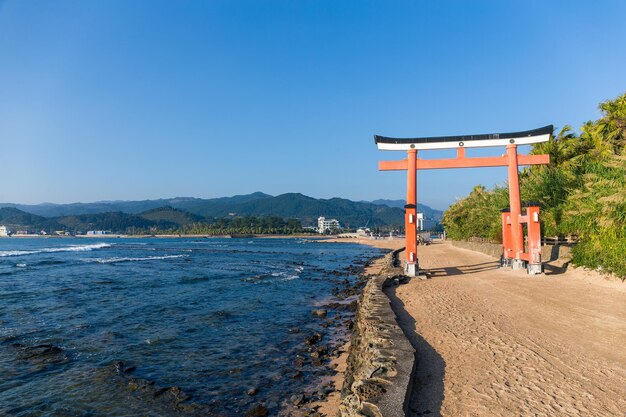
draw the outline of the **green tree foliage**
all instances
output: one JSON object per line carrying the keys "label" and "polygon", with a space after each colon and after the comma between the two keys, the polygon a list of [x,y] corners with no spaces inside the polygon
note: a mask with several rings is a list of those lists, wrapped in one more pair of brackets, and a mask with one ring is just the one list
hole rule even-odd
{"label": "green tree foliage", "polygon": [[285,234],[306,233],[298,219],[284,219],[274,216],[262,217],[246,216],[244,217],[235,217],[214,219],[210,222],[195,223],[181,228],[175,231],[176,233],[187,234],[226,235],[230,234]]}
{"label": "green tree foliage", "polygon": [[503,187],[498,187],[488,192],[484,186],[480,185],[475,187],[468,196],[458,201],[449,208],[444,214],[442,222],[446,228],[447,235],[451,238],[459,240],[466,239],[470,237],[481,237],[493,240],[497,240],[501,239],[501,227],[499,222],[492,219],[500,219],[500,210],[508,206],[508,189]]}
{"label": "green tree foliage", "polygon": [[[626,278],[626,162],[626,93],[618,98],[601,103],[599,107],[602,115],[598,120],[585,123],[578,135],[567,125],[547,142],[534,145],[531,154],[550,154],[551,164],[547,166],[535,166],[524,169],[520,176],[521,200],[541,203],[542,228],[545,235],[575,235],[580,239],[573,251],[573,263],[615,273]],[[490,191],[479,185],[466,197],[453,204],[444,214],[443,223],[449,236],[454,239],[467,239],[471,237],[481,237],[501,242],[500,209],[508,206],[508,190],[499,186]]]}

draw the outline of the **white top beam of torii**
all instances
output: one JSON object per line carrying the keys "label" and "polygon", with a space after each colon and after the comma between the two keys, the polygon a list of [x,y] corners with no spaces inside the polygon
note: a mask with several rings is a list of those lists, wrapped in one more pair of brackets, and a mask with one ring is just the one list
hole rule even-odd
{"label": "white top beam of torii", "polygon": [[518,132],[452,136],[413,138],[394,138],[375,135],[375,142],[379,150],[405,150],[414,149],[419,150],[452,149],[462,147],[468,148],[479,147],[487,147],[504,146],[512,144],[519,145],[525,145],[543,142],[547,142],[554,129],[552,125],[548,125],[543,127],[531,130]]}

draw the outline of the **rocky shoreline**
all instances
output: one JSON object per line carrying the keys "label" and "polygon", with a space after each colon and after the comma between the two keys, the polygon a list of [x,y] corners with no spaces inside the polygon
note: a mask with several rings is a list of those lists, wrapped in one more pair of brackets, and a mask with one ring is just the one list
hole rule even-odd
{"label": "rocky shoreline", "polygon": [[[408,396],[415,360],[415,351],[398,325],[388,297],[383,293],[386,287],[407,282],[396,255],[403,249],[398,249],[389,253],[382,258],[378,258],[379,270],[371,275],[361,274],[353,286],[336,295],[353,297],[358,293],[358,302],[352,299],[348,304],[350,311],[355,310],[355,315],[344,323],[351,332],[349,342],[344,344],[334,344],[332,348],[322,347],[321,358],[326,359],[339,356],[347,346],[348,351],[347,366],[342,379],[341,402],[333,407],[320,407],[327,395],[339,388],[328,382],[314,388],[315,394],[311,395],[293,396],[290,400],[291,404],[282,415],[297,416],[320,417],[325,415],[329,417],[396,417],[404,416],[408,406]],[[318,342],[316,337],[310,349],[313,356],[321,348],[314,348]],[[321,315],[323,311],[315,310],[313,315]]]}
{"label": "rocky shoreline", "polygon": [[[322,320],[321,327],[328,331],[321,331],[306,335],[303,341],[303,350],[294,358],[293,365],[296,377],[302,377],[301,368],[313,366],[310,384],[302,393],[294,395],[284,400],[278,416],[303,417],[320,417],[324,414],[318,411],[320,407],[319,403],[326,401],[330,394],[340,392],[342,387],[336,386],[331,377],[336,373],[332,366],[332,361],[345,353],[345,349],[354,328],[359,296],[369,281],[369,276],[365,275],[365,270],[369,265],[380,257],[359,260],[345,270],[330,271],[333,276],[346,276],[339,285],[332,289],[332,298],[325,303],[312,310],[311,315],[313,320]],[[247,412],[246,417],[266,416],[263,405],[259,404]],[[349,281],[348,276],[356,276],[357,280]],[[298,333],[301,329],[291,329]]]}
{"label": "rocky shoreline", "polygon": [[400,249],[386,255],[382,272],[368,282],[360,297],[351,342],[351,346],[342,394],[343,398],[339,408],[339,416],[344,417],[396,417],[405,416],[408,406],[408,396],[415,359],[415,351],[397,323],[395,314],[391,308],[390,301],[383,291],[387,286],[405,283],[407,278],[403,275],[397,259]]}

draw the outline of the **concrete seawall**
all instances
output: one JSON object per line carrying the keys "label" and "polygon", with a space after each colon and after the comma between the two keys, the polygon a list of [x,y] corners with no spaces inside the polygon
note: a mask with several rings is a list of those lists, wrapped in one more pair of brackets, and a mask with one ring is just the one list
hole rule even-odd
{"label": "concrete seawall", "polygon": [[403,278],[398,274],[402,271],[394,266],[398,251],[394,251],[386,256],[382,273],[368,282],[360,297],[351,341],[351,345],[343,389],[343,397],[339,412],[340,417],[405,417],[408,406],[411,381],[415,359],[415,352],[412,346],[396,322],[396,317],[390,306],[390,301],[383,291],[386,286],[399,284]]}

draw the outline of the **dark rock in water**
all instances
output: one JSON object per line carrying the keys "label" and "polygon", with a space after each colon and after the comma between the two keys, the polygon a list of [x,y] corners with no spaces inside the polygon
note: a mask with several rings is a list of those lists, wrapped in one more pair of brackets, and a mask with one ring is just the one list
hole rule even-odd
{"label": "dark rock in water", "polygon": [[127,375],[136,369],[136,366],[126,367],[123,361],[116,361],[113,365],[117,374],[122,380],[126,382],[127,388],[132,391],[135,391],[142,396],[144,400],[164,403],[168,403],[176,409],[186,411],[191,411],[203,407],[200,405],[186,402],[192,399],[192,396],[186,393],[178,386],[160,387],[154,381]]}
{"label": "dark rock in water", "polygon": [[308,345],[313,345],[317,343],[322,339],[322,335],[319,333],[315,333],[304,341]]}
{"label": "dark rock in water", "polygon": [[290,399],[291,403],[294,405],[299,406],[304,404],[305,402],[305,398],[304,394],[300,394],[296,395],[292,395]]}
{"label": "dark rock in water", "polygon": [[121,361],[119,361],[115,363],[114,366],[117,373],[120,374],[124,372],[124,363]]}
{"label": "dark rock in water", "polygon": [[299,379],[303,377],[305,375],[300,371],[295,372],[292,376],[292,378],[297,379]]}
{"label": "dark rock in water", "polygon": [[129,381],[127,385],[128,387],[131,391],[137,390],[141,388],[139,384],[138,385],[137,381],[132,380],[134,381]]}
{"label": "dark rock in water", "polygon": [[177,386],[172,386],[170,387],[161,387],[155,389],[153,395],[155,398],[164,395],[168,395],[172,397],[175,402],[179,402],[187,400],[192,397],[185,394],[181,388]]}
{"label": "dark rock in water", "polygon": [[183,391],[180,387],[176,386],[173,386],[169,388],[168,392],[173,398],[175,403],[178,403],[190,400],[192,397]]}
{"label": "dark rock in water", "polygon": [[116,361],[114,365],[115,369],[118,374],[127,374],[131,373],[136,370],[136,366],[134,366],[126,367],[123,361]]}
{"label": "dark rock in water", "polygon": [[300,328],[298,327],[293,327],[289,329],[289,333],[300,333]]}
{"label": "dark rock in water", "polygon": [[43,344],[32,346],[26,346],[19,343],[15,343],[11,346],[20,350],[19,358],[25,360],[40,364],[57,363],[63,362],[68,359],[62,348],[51,344]]}
{"label": "dark rock in water", "polygon": [[251,388],[247,391],[247,395],[252,396],[256,395],[258,392],[259,391],[258,388],[254,387],[252,388]]}
{"label": "dark rock in water", "polygon": [[269,416],[269,410],[262,404],[258,404],[246,412],[245,417],[265,417]]}
{"label": "dark rock in water", "polygon": [[328,347],[326,346],[320,346],[316,351],[319,355],[320,356],[327,356],[328,354]]}
{"label": "dark rock in water", "polygon": [[27,358],[37,356],[53,355],[58,354],[63,352],[60,347],[48,344],[35,345],[37,346],[27,347],[21,346],[24,352],[23,356]]}
{"label": "dark rock in water", "polygon": [[358,304],[356,300],[354,300],[348,303],[339,303],[335,302],[327,304],[325,307],[336,310],[341,311],[346,311],[355,312],[358,306]]}
{"label": "dark rock in water", "polygon": [[320,360],[327,357],[328,355],[328,347],[324,346],[320,346],[310,354],[312,358],[320,359]]}
{"label": "dark rock in water", "polygon": [[320,317],[326,317],[327,315],[327,310],[323,309],[317,309],[312,311],[312,315]]}
{"label": "dark rock in water", "polygon": [[305,362],[305,358],[299,355],[298,354],[294,360],[294,366],[298,368],[302,367],[303,366]]}

